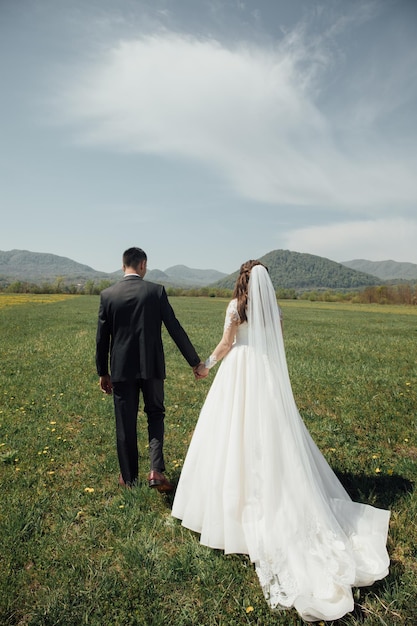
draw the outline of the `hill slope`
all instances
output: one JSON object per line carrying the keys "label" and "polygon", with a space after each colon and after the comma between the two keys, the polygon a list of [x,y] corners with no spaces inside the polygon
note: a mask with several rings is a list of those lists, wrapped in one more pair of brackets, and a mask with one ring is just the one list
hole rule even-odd
{"label": "hill slope", "polygon": [[0,251],[0,275],[6,279],[28,281],[26,282],[49,281],[61,276],[72,280],[83,279],[83,280],[109,278],[110,275],[103,272],[99,272],[88,266],[69,259],[69,258],[47,253],[38,253],[25,250],[12,250],[10,251]]}
{"label": "hill slope", "polygon": [[[12,250],[10,251],[0,251],[0,280],[10,282],[19,281],[36,283],[51,282],[58,277],[63,277],[66,282],[84,282],[88,280],[98,281],[107,279],[113,281],[120,279],[123,274],[121,269],[111,273],[102,272],[68,258],[48,253],[40,253],[23,250]],[[227,274],[214,270],[203,270],[189,268],[183,265],[175,265],[164,271],[158,269],[148,270],[146,279],[166,285],[183,288],[192,287],[203,287],[220,279]]]}
{"label": "hill slope", "polygon": [[167,286],[181,288],[197,288],[204,287],[226,276],[226,274],[215,270],[207,270],[195,269],[182,265],[176,265],[163,271],[156,269],[148,270],[146,274],[146,279],[150,281],[156,282]]}
{"label": "hill slope", "polygon": [[402,262],[397,262],[392,260],[378,261],[378,262],[359,259],[356,260],[342,262],[343,265],[352,269],[374,275],[383,280],[417,280],[417,264]]}
{"label": "hill slope", "polygon": [[[259,259],[263,263],[267,266],[275,289],[283,288],[301,290],[324,289],[354,289],[377,284],[381,282],[374,276],[348,268],[341,264],[319,256],[285,250],[276,250],[268,253]],[[233,288],[238,271],[216,283],[216,287]]]}

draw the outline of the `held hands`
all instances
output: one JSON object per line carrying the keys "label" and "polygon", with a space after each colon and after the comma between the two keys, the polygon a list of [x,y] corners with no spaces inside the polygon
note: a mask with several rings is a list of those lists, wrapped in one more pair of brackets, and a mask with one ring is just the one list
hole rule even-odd
{"label": "held hands", "polygon": [[209,372],[209,369],[205,367],[205,363],[201,362],[196,366],[192,367],[196,380],[206,378]]}

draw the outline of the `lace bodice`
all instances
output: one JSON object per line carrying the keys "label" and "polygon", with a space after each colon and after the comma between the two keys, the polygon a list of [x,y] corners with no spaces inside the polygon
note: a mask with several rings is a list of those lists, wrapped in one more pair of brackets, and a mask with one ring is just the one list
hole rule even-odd
{"label": "lace bodice", "polygon": [[247,322],[239,323],[240,319],[239,314],[237,308],[237,299],[232,299],[229,303],[226,311],[224,327],[224,331],[225,333],[229,330],[233,323],[238,323],[234,340],[234,344],[247,345],[248,343],[248,326]]}

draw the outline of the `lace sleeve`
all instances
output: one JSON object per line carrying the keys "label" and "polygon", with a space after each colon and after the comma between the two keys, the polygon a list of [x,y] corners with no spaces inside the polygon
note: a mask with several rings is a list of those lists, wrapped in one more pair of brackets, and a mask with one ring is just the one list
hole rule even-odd
{"label": "lace sleeve", "polygon": [[223,334],[222,339],[214,351],[205,362],[205,367],[211,369],[221,359],[228,353],[234,343],[237,325],[239,324],[240,320],[237,308],[237,302],[234,298],[229,304],[226,311]]}
{"label": "lace sleeve", "polygon": [[234,299],[229,302],[226,312],[224,326],[224,331],[229,329],[233,322],[238,323],[240,322],[240,319],[237,308],[237,299]]}

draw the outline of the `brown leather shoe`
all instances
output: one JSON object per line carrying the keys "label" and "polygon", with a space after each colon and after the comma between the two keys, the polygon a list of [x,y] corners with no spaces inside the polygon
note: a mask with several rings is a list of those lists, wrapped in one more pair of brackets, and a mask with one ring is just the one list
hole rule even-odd
{"label": "brown leather shoe", "polygon": [[159,472],[155,470],[151,470],[148,476],[149,488],[156,488],[159,492],[164,493],[170,492],[174,490],[174,486],[164,475],[164,474]]}

